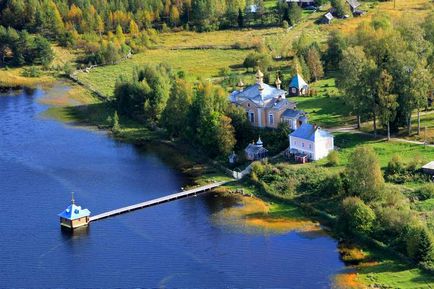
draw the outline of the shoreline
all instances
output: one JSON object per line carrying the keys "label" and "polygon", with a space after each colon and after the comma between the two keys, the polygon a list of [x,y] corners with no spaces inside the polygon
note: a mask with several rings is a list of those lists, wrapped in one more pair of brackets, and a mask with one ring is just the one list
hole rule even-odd
{"label": "shoreline", "polygon": [[[176,153],[170,155],[177,155],[175,161],[172,157],[168,157],[171,163],[175,163],[175,168],[179,169],[182,173],[187,175],[191,180],[197,183],[208,180],[212,178],[220,177],[224,174],[202,158],[198,158],[198,154],[192,154],[192,149],[186,145],[165,141],[158,132],[146,130],[148,134],[142,135],[137,135],[132,131],[127,130],[121,134],[115,135],[107,125],[97,125],[97,120],[84,116],[88,111],[84,110],[82,114],[72,115],[79,121],[73,122],[58,117],[66,112],[84,107],[95,104],[99,105],[103,105],[103,109],[109,107],[93,99],[86,104],[86,101],[71,107],[70,103],[62,101],[58,102],[52,100],[46,102],[46,99],[41,101],[51,106],[46,112],[50,110],[59,112],[59,114],[43,114],[47,117],[53,118],[59,121],[66,122],[78,127],[85,125],[103,132],[117,141],[124,142],[139,146],[146,146],[146,144],[150,144],[159,146],[163,145]],[[296,207],[302,214],[305,219],[318,221],[322,225],[326,224],[327,220],[316,214],[309,214],[304,207],[300,204],[286,200],[279,200],[271,195],[260,191],[257,187],[251,189],[246,182],[241,182],[235,186],[249,190],[251,195],[265,204],[277,205],[287,208]],[[343,280],[347,280],[346,286],[353,286],[341,288],[363,288],[374,283],[358,276],[358,272],[365,267],[363,262],[350,266],[344,261],[349,269],[351,268],[350,272],[334,275],[335,279],[340,278],[336,285]],[[58,79],[63,83],[73,89],[74,86],[79,86],[78,92],[82,92],[86,89],[67,79]],[[334,232],[326,229],[330,236],[339,241],[333,233]],[[230,193],[230,187],[224,187],[222,193]],[[291,220],[291,216],[284,216],[286,221]],[[75,95],[66,95],[70,97]],[[80,100],[86,100],[86,97]],[[372,248],[374,252],[377,249]],[[373,254],[373,260],[376,254]],[[92,96],[90,92],[88,96]],[[368,247],[369,252],[371,248]]]}
{"label": "shoreline", "polygon": [[[237,207],[237,216],[239,220],[235,223],[226,224],[226,226],[236,226],[240,219],[246,221],[247,214],[243,214],[243,208],[247,205],[247,211],[253,210],[249,204],[252,199],[262,204],[256,203],[257,207],[265,206],[270,207],[266,213],[260,211],[260,215],[248,221],[249,225],[253,231],[255,229],[267,232],[279,232],[279,230],[287,231],[308,232],[309,230],[317,232],[321,231],[339,242],[331,229],[324,225],[324,219],[320,219],[309,215],[303,207],[293,202],[283,201],[277,201],[270,196],[266,196],[256,188],[245,196],[238,193],[233,194],[231,190],[231,186],[225,186],[215,191],[225,196],[231,195],[244,205]],[[113,133],[109,127],[105,125],[98,125],[88,122],[84,119],[80,119],[79,121],[70,123],[74,126],[86,126],[105,133],[114,140],[142,147],[148,145],[161,147],[162,146],[174,152],[172,155],[177,155],[176,160],[170,157],[170,163],[190,180],[192,185],[200,184],[208,181],[212,179],[225,177],[225,173],[203,157],[199,157],[198,153],[193,153],[192,148],[185,144],[178,143],[164,139],[155,135],[148,139],[144,142],[140,139],[134,139]],[[339,273],[333,276],[333,286],[344,289],[344,286],[339,287],[338,277],[346,274]],[[356,274],[357,267],[348,265],[344,260],[345,265],[349,270],[348,274]],[[248,189],[244,181],[234,184],[234,186],[243,190]],[[363,288],[364,284],[352,278],[352,284],[357,284],[357,288]],[[71,84],[80,85],[70,80],[65,80]],[[291,211],[288,215],[286,211]]]}

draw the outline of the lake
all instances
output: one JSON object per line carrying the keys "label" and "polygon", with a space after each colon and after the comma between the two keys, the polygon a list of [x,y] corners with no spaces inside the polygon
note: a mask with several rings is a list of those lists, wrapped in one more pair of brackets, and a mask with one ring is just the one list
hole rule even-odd
{"label": "lake", "polygon": [[331,288],[334,275],[346,269],[339,257],[336,240],[324,234],[310,234],[294,232],[266,232],[259,230],[245,230],[213,221],[220,210],[240,204],[229,198],[210,193],[132,212],[93,223],[86,229],[73,234],[60,230],[58,214],[70,204],[71,192],[75,192],[76,202],[95,214],[177,192],[190,181],[160,154],[165,152],[151,146],[140,148],[113,140],[104,133],[75,127],[42,117],[41,113],[48,107],[39,102],[45,92],[39,89],[34,91],[21,91],[0,96],[0,287],[65,287],[69,288],[86,287],[122,288],[131,287],[192,288]]}

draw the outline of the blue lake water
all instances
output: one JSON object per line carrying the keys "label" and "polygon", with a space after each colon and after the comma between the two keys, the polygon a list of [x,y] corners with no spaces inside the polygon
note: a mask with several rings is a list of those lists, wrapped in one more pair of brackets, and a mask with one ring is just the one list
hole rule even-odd
{"label": "blue lake water", "polygon": [[247,232],[216,224],[212,217],[223,208],[236,205],[226,198],[209,194],[168,203],[95,222],[86,230],[73,234],[60,231],[57,214],[69,204],[70,192],[75,191],[78,204],[90,209],[95,214],[179,191],[181,187],[188,183],[188,179],[160,157],[158,149],[136,147],[114,141],[103,133],[72,127],[40,116],[47,107],[38,102],[45,92],[37,90],[30,94],[23,92],[0,96],[0,287],[64,288],[93,287],[116,288],[123,287],[204,288],[331,288],[334,275],[346,269],[337,252],[337,241],[325,235],[312,236],[295,232],[279,233]]}

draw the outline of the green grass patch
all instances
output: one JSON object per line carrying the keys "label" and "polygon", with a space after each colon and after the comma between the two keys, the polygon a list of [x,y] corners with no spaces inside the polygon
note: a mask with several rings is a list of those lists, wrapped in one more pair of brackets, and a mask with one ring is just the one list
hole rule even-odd
{"label": "green grass patch", "polygon": [[[419,156],[423,162],[434,159],[434,149],[415,144],[392,141],[380,140],[372,138],[372,137],[360,134],[340,133],[335,133],[335,145],[339,147],[339,151],[340,165],[346,165],[349,156],[358,145],[368,145],[372,147],[378,155],[381,167],[385,168],[390,160],[395,155],[399,155],[403,162],[409,162],[414,160],[415,156]],[[325,159],[321,162],[327,161]]]}
{"label": "green grass patch", "polygon": [[377,264],[360,268],[358,271],[358,277],[363,283],[372,284],[377,288],[400,288],[404,289],[417,288],[433,288],[434,284],[434,276],[424,272],[420,269],[392,260],[384,260]]}
{"label": "green grass patch", "polygon": [[208,78],[217,77],[220,69],[231,67],[234,69],[242,65],[245,58],[250,51],[248,50],[233,50],[207,49],[205,50],[150,50],[133,56],[133,58],[119,64],[95,68],[89,73],[80,73],[78,76],[82,82],[97,90],[107,96],[112,96],[116,81],[120,75],[130,78],[134,67],[149,64],[156,64],[164,62],[169,64],[177,71],[185,71],[186,75],[189,80],[195,80],[199,78]]}
{"label": "green grass patch", "polygon": [[434,212],[434,198],[419,202],[416,205],[416,209],[423,212],[430,212],[430,213]]}

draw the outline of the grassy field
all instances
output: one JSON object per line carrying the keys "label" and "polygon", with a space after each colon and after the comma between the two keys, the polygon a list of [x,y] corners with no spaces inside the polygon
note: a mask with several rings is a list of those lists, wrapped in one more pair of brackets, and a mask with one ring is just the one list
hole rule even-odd
{"label": "grassy field", "polygon": [[0,87],[21,87],[25,86],[28,87],[45,86],[50,85],[55,81],[55,77],[44,75],[40,77],[31,78],[22,76],[23,68],[14,68],[12,69],[0,69]]}
{"label": "grassy field", "polygon": [[[358,145],[369,145],[375,150],[379,158],[380,164],[384,169],[390,160],[395,155],[399,155],[403,162],[410,162],[417,156],[421,159],[422,163],[434,159],[434,149],[430,147],[425,147],[421,145],[392,141],[380,140],[361,134],[339,133],[335,133],[335,144],[339,149],[340,165],[346,165],[349,156]],[[321,161],[325,162],[326,160]]]}
{"label": "grassy field", "polygon": [[434,287],[434,276],[425,273],[421,270],[395,260],[385,259],[377,263],[366,265],[368,266],[361,266],[358,270],[358,279],[365,284],[371,284],[375,286],[374,288],[386,288],[417,289],[422,289],[424,288],[429,289]]}
{"label": "grassy field", "polygon": [[116,80],[121,74],[130,78],[134,67],[146,64],[156,64],[164,62],[169,64],[177,71],[185,71],[189,80],[195,80],[199,78],[209,79],[207,78],[217,77],[220,69],[227,68],[231,66],[235,69],[241,65],[244,59],[249,52],[248,50],[233,50],[208,49],[204,50],[150,50],[140,54],[135,55],[132,59],[128,60],[117,65],[101,67],[96,68],[89,73],[80,73],[78,76],[81,81],[103,93],[105,95],[112,96]]}

